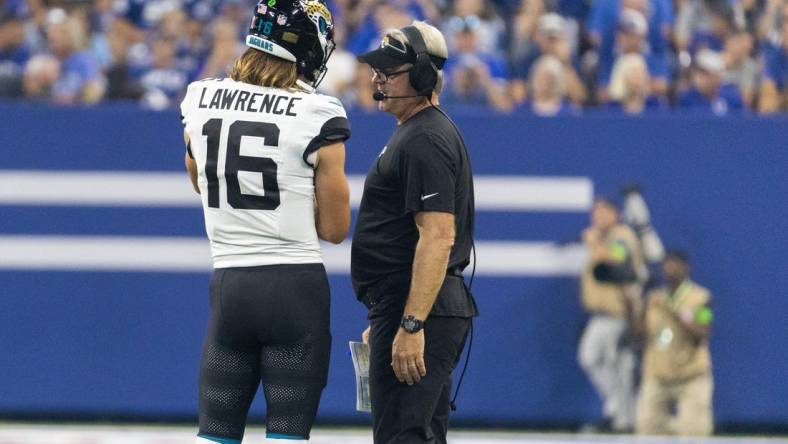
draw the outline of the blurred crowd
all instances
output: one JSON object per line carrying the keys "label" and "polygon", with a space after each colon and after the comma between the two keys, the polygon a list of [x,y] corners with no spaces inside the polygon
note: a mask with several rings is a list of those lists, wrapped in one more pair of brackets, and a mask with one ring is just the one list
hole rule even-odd
{"label": "blurred crowd", "polygon": [[[382,30],[403,26],[415,19],[426,20],[444,30],[451,55],[444,69],[446,80],[440,101],[449,108],[473,107],[546,116],[598,113],[643,114],[682,112],[728,115],[737,113],[764,114],[788,111],[788,0],[328,0],[335,22],[337,48],[329,63],[329,71],[319,89],[341,99],[347,108],[374,109],[370,68],[357,63],[354,56],[378,45]],[[89,104],[108,101],[136,101],[151,109],[177,108],[189,82],[206,77],[225,77],[228,67],[244,50],[243,42],[255,0],[0,0],[0,96],[66,104]]]}

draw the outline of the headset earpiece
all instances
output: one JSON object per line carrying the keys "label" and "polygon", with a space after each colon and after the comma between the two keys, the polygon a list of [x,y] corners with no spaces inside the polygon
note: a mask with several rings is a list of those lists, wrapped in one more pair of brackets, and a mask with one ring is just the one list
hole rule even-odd
{"label": "headset earpiece", "polygon": [[438,69],[432,61],[426,47],[423,37],[420,32],[416,27],[411,25],[401,29],[409,41],[410,45],[416,54],[416,62],[410,71],[409,80],[412,87],[417,91],[418,95],[429,97],[437,84],[438,76]]}

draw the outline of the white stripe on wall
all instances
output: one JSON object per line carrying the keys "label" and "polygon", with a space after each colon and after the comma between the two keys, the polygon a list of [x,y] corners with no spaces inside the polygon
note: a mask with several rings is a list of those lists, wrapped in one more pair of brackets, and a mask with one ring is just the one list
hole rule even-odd
{"label": "white stripe on wall", "polygon": [[[182,272],[205,272],[211,269],[210,251],[207,240],[198,238],[95,236],[0,236],[0,269],[53,270]],[[579,274],[585,258],[585,251],[578,243],[563,246],[547,242],[520,242],[480,241],[476,243],[478,264],[476,272],[482,276],[574,276]],[[350,261],[350,242],[346,241],[341,246],[324,245],[324,261],[329,272],[337,274],[348,274]]]}
{"label": "white stripe on wall", "polygon": [[199,197],[193,190],[186,174],[151,172],[140,173],[136,172],[61,171],[20,170],[0,170],[0,204],[32,205],[95,206],[119,206],[192,207],[201,205]]}
{"label": "white stripe on wall", "polygon": [[[200,199],[193,191],[185,173],[143,172],[53,171],[31,170],[0,170],[0,205],[112,206],[165,207],[200,207]],[[476,205],[477,210],[514,211],[586,211],[592,204],[593,186],[590,179],[583,177],[490,176],[477,175],[475,179]],[[355,209],[360,202],[364,180],[363,175],[350,175],[348,179],[351,187],[351,203]]]}
{"label": "white stripe on wall", "polygon": [[475,188],[476,208],[485,210],[536,211],[570,211],[583,212],[590,209],[593,201],[593,185],[591,179],[584,177],[545,177],[523,176],[481,176],[474,181]]}

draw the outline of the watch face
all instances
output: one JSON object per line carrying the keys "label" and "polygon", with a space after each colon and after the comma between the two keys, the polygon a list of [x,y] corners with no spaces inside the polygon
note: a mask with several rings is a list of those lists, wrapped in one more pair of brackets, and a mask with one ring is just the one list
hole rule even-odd
{"label": "watch face", "polygon": [[402,319],[401,325],[406,331],[410,333],[414,333],[422,328],[422,322],[416,319],[412,316],[407,316]]}

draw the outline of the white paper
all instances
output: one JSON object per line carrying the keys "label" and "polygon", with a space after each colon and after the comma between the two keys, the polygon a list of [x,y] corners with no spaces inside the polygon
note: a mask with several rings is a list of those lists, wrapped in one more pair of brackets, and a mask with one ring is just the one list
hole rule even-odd
{"label": "white paper", "polygon": [[371,412],[371,403],[369,387],[369,347],[366,343],[350,341],[349,345],[355,372],[356,386],[356,411]]}

